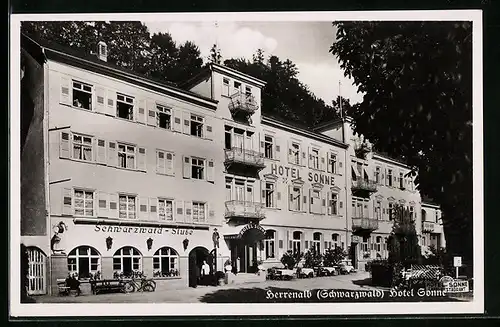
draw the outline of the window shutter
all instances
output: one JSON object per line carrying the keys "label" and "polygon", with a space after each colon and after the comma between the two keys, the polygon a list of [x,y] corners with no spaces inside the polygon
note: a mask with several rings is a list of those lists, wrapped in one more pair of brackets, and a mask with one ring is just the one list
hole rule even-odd
{"label": "window shutter", "polygon": [[182,115],[183,120],[182,125],[182,132],[185,134],[190,134],[190,114],[185,112],[183,112]]}
{"label": "window shutter", "polygon": [[288,195],[289,193],[288,197],[289,201],[288,199],[288,209],[291,210],[292,210],[293,206],[293,187],[290,185],[288,185]]}
{"label": "window shutter", "polygon": [[212,140],[213,138],[213,132],[212,127],[213,129],[212,119],[208,117],[205,117],[204,127],[205,129],[204,133],[204,137],[209,140]]}
{"label": "window shutter", "polygon": [[147,125],[152,126],[156,126],[157,121],[156,114],[156,109],[155,102],[151,100],[147,100],[146,103],[147,101]]}
{"label": "window shutter", "polygon": [[288,163],[293,163],[292,145],[293,144],[289,141],[287,142],[288,146]]}
{"label": "window shutter", "polygon": [[179,200],[177,201],[175,201],[175,211],[174,215],[176,223],[177,222],[184,222],[184,202]]}
{"label": "window shutter", "polygon": [[311,168],[312,168],[312,161],[313,163],[312,156],[312,151],[311,147],[308,147],[308,167]]}
{"label": "window shutter", "polygon": [[109,90],[108,89],[107,93],[106,114],[112,116],[116,116],[116,109],[115,105],[116,97],[116,92]]}
{"label": "window shutter", "polygon": [[321,214],[325,214],[326,212],[326,200],[324,192],[321,192],[321,199],[322,197],[321,202],[322,200]]}
{"label": "window shutter", "polygon": [[189,156],[183,156],[183,178],[189,179],[191,176],[191,161]]}
{"label": "window shutter", "polygon": [[118,218],[118,211],[119,213],[118,202],[119,198],[118,194],[110,194],[109,197],[109,217],[112,218]]}
{"label": "window shutter", "polygon": [[108,165],[113,166],[117,166],[118,161],[117,150],[117,143],[115,142],[108,142]]}
{"label": "window shutter", "polygon": [[[309,189],[309,212],[312,213],[314,212],[314,200],[312,196],[312,189]],[[307,211],[306,207],[305,209],[304,207],[305,211]]]}
{"label": "window shutter", "polygon": [[302,155],[302,157],[300,161],[301,165],[305,165],[303,166],[307,165],[305,164],[306,158],[306,154],[303,150]]}
{"label": "window shutter", "polygon": [[207,181],[212,182],[214,182],[214,176],[215,172],[214,165],[214,160],[209,160],[207,166]]}
{"label": "window shutter", "polygon": [[310,249],[309,248],[308,240],[305,240],[305,249],[306,251]]}
{"label": "window shutter", "polygon": [[288,245],[288,250],[292,250],[293,249],[292,240],[290,238],[290,233],[288,230],[286,233],[286,238]]}
{"label": "window shutter", "polygon": [[60,84],[60,103],[71,105],[71,98],[70,93],[71,87],[69,78],[62,76],[61,75]]}
{"label": "window shutter", "polygon": [[70,138],[71,134],[67,132],[61,132],[60,137],[60,158],[70,158],[70,142],[71,142]]}
{"label": "window shutter", "polygon": [[328,173],[332,173],[331,164],[330,165],[331,156],[331,152],[327,152],[326,163],[327,167],[326,169]]}
{"label": "window shutter", "polygon": [[169,175],[173,175],[175,174],[174,165],[174,158],[175,154],[171,153],[167,153],[166,152],[165,157],[166,173]]}
{"label": "window shutter", "polygon": [[272,158],[275,159],[277,158],[277,153],[279,152],[280,148],[278,144],[278,140],[277,137],[274,137],[273,139],[273,143],[272,152],[273,150]]}
{"label": "window shutter", "polygon": [[260,150],[263,155],[265,151],[265,135],[262,133],[260,133]]}
{"label": "window shutter", "polygon": [[166,157],[165,159],[166,154],[162,151],[157,151],[156,156],[157,163],[156,168],[157,173],[164,174],[166,171]]}
{"label": "window shutter", "polygon": [[[339,208],[342,209],[343,207],[343,202],[341,201],[339,201]],[[338,214],[340,214],[339,212]]]}
{"label": "window shutter", "polygon": [[63,188],[62,191],[62,215],[73,215],[73,206],[72,208],[73,200],[73,190],[69,188]]}
{"label": "window shutter", "polygon": [[106,92],[104,88],[100,87],[96,87],[96,111],[100,113],[105,114],[106,113],[106,109],[105,100],[106,96],[105,94]]}
{"label": "window shutter", "polygon": [[99,192],[98,195],[98,216],[107,218],[109,215],[109,204],[108,206],[109,200],[109,196],[108,194],[103,192]]}
{"label": "window shutter", "polygon": [[139,200],[139,219],[143,220],[147,220],[148,218],[148,198],[144,197],[141,197]]}
{"label": "window shutter", "polygon": [[184,210],[185,208],[184,217],[184,221],[187,223],[191,223],[192,221],[192,202],[190,201],[185,201],[184,204]]}
{"label": "window shutter", "polygon": [[332,209],[332,203],[331,201],[332,197],[331,192],[327,192],[327,213],[328,215],[332,215],[333,214]]}
{"label": "window shutter", "polygon": [[138,102],[138,111],[136,116],[137,118],[137,122],[144,124],[146,123],[146,100],[142,99],[139,99]]}
{"label": "window shutter", "polygon": [[343,164],[339,156],[337,159],[338,161],[337,166],[338,164],[338,168],[336,172],[337,174],[342,175],[343,171]]}
{"label": "window shutter", "polygon": [[158,204],[157,198],[151,197],[153,198],[149,198],[149,219],[152,220],[157,220],[158,218],[157,212]]}
{"label": "window shutter", "polygon": [[325,157],[321,151],[320,153],[320,170],[325,171],[325,165],[326,165],[325,161]]}
{"label": "window shutter", "polygon": [[172,120],[173,120],[172,124],[172,128],[173,130],[178,132],[182,132],[182,112],[181,112],[178,110],[173,110],[173,109],[171,110],[172,116]]}
{"label": "window shutter", "polygon": [[146,171],[147,169],[147,155],[146,148],[143,148],[139,147],[138,150],[138,156],[137,165],[137,169],[141,171]]}
{"label": "window shutter", "polygon": [[104,140],[97,139],[96,144],[96,148],[97,157],[96,159],[97,163],[104,165],[106,164],[106,141]]}

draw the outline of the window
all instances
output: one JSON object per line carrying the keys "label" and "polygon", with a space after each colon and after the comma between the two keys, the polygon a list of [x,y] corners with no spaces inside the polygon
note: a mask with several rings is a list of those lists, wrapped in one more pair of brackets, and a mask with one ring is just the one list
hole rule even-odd
{"label": "window", "polygon": [[86,161],[92,161],[92,137],[74,134],[73,135],[73,159],[81,160]]}
{"label": "window", "polygon": [[226,201],[231,201],[232,199],[232,180],[227,178],[226,179],[226,184],[225,182],[226,190]]}
{"label": "window", "polygon": [[426,211],[423,209],[422,208],[421,213],[422,221],[427,221],[426,215]]}
{"label": "window", "polygon": [[399,188],[402,189],[404,188],[404,177],[402,172],[400,172],[399,177]]}
{"label": "window", "polygon": [[364,213],[363,206],[364,202],[361,200],[357,199],[353,199],[352,201],[352,205],[353,217],[357,218],[361,218],[365,216]]}
{"label": "window", "polygon": [[164,106],[158,104],[156,105],[157,111],[157,126],[161,128],[170,130],[171,128],[171,110],[168,108]]}
{"label": "window", "polygon": [[302,232],[298,231],[294,231],[296,232],[293,232],[292,246],[292,251],[295,253],[300,253],[301,251],[301,242]]}
{"label": "window", "polygon": [[203,128],[204,118],[200,116],[192,114],[191,113],[190,128],[190,135],[195,136],[201,138],[203,137]]}
{"label": "window", "polygon": [[363,236],[363,239],[361,245],[361,251],[366,252],[368,252],[369,248],[368,244],[369,240],[370,237],[368,236]]}
{"label": "window", "polygon": [[128,145],[122,144],[118,144],[118,161],[119,167],[124,168],[131,169],[135,169],[136,166],[135,161],[135,146]]}
{"label": "window", "polygon": [[380,252],[382,249],[382,238],[381,236],[377,236],[376,239],[376,246],[375,250],[378,252]]}
{"label": "window", "polygon": [[337,173],[336,164],[337,166],[337,155],[334,153],[330,153],[330,157],[328,159],[328,164],[329,168],[328,171],[335,174]]}
{"label": "window", "polygon": [[173,169],[173,154],[171,153],[158,150],[157,153],[157,173],[164,174],[168,174],[173,175],[174,170]]}
{"label": "window", "polygon": [[125,195],[120,195],[119,198],[119,218],[126,219],[135,219],[136,217],[136,198],[135,196]]}
{"label": "window", "polygon": [[250,86],[246,86],[245,89],[245,96],[248,98],[252,96],[252,91]]}
{"label": "window", "polygon": [[382,183],[381,182],[381,169],[380,167],[376,167],[375,176],[375,182],[378,184]]}
{"label": "window", "polygon": [[414,215],[414,208],[415,207],[411,206],[409,207],[410,217],[413,221],[416,217]]}
{"label": "window", "polygon": [[162,247],[155,252],[153,256],[153,277],[170,277],[179,276],[179,256],[177,252],[173,249],[169,247]]}
{"label": "window", "polygon": [[334,193],[331,193],[329,203],[329,211],[331,215],[337,215],[338,213],[337,207],[338,201],[338,194]]}
{"label": "window", "polygon": [[223,77],[223,87],[222,94],[228,96],[229,94],[229,90],[230,80],[227,78]]}
{"label": "window", "polygon": [[321,253],[321,236],[322,236],[320,232],[315,232],[313,235],[312,246],[311,246],[316,252],[317,253]]}
{"label": "window", "polygon": [[301,144],[293,142],[291,146],[291,162],[298,165],[300,164],[300,145]]}
{"label": "window", "polygon": [[312,167],[312,168],[317,169],[319,169],[319,150],[317,149],[312,149],[311,153]]}
{"label": "window", "polygon": [[273,208],[275,207],[274,198],[274,184],[266,181],[264,193],[265,197],[265,206],[268,208]]}
{"label": "window", "polygon": [[233,82],[233,87],[234,89],[233,94],[235,94],[241,91],[241,83],[236,81]]}
{"label": "window", "polygon": [[273,159],[273,137],[269,136],[265,136],[264,148],[264,152],[265,158],[272,159]]}
{"label": "window", "polygon": [[163,199],[158,199],[158,214],[159,220],[164,221],[172,221],[173,219],[173,203],[171,200]]}
{"label": "window", "polygon": [[117,94],[117,117],[129,120],[133,120],[133,118],[134,98],[126,95],[121,94]]}
{"label": "window", "polygon": [[227,126],[226,128],[225,135],[225,148],[226,150],[230,150],[232,147],[232,143],[231,130],[227,130]]}
{"label": "window", "polygon": [[75,199],[74,202],[74,214],[81,216],[94,216],[94,191],[88,191],[75,189],[74,192]]}
{"label": "window", "polygon": [[301,209],[301,188],[296,186],[294,186],[291,191],[290,197],[291,209],[291,210],[296,211],[300,211]]}
{"label": "window", "polygon": [[87,246],[81,246],[72,250],[69,254],[67,258],[67,262],[68,270],[69,274],[78,276],[78,279],[83,279],[90,278],[91,276],[95,278],[97,273],[100,272],[100,255],[97,250],[91,247]]}
{"label": "window", "polygon": [[393,182],[392,169],[388,169],[387,176],[388,186],[392,186],[391,187],[393,186]]}
{"label": "window", "polygon": [[113,257],[113,271],[118,274],[122,273],[124,277],[131,277],[133,273],[142,271],[142,257],[140,252],[136,248],[127,246],[116,251]]}
{"label": "window", "polygon": [[205,160],[203,159],[192,158],[191,160],[192,164],[192,172],[191,177],[195,179],[204,179],[204,174]]}
{"label": "window", "polygon": [[394,214],[393,211],[394,207],[393,209],[393,203],[389,203],[388,209],[389,213],[389,220],[393,220],[394,216],[392,215]]}
{"label": "window", "polygon": [[73,81],[73,106],[89,110],[92,110],[92,87],[91,85],[76,81]]}
{"label": "window", "polygon": [[336,234],[332,234],[332,240],[334,247],[335,248],[339,247],[340,241],[340,235],[335,233]]}
{"label": "window", "polygon": [[439,220],[439,213],[436,209],[435,214],[435,222],[437,223]]}
{"label": "window", "polygon": [[194,222],[205,222],[206,220],[206,216],[205,203],[199,202],[193,202],[192,205],[192,218]]}
{"label": "window", "polygon": [[321,213],[321,205],[322,207],[321,198],[321,194],[319,190],[312,190],[311,193],[311,200],[310,198],[311,204],[310,202],[311,208],[311,212],[316,213]]}
{"label": "window", "polygon": [[267,230],[266,232],[264,244],[265,246],[265,259],[274,258],[275,258],[275,238],[276,232],[273,230]]}
{"label": "window", "polygon": [[375,217],[377,220],[381,220],[382,218],[382,212],[381,205],[381,201],[377,201],[375,205]]}

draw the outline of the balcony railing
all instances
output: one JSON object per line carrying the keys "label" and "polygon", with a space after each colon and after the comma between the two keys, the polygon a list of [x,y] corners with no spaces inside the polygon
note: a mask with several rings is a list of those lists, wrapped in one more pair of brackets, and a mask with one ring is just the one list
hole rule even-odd
{"label": "balcony railing", "polygon": [[376,192],[377,190],[377,186],[376,182],[372,180],[362,179],[352,180],[352,191],[366,192],[369,193]]}
{"label": "balcony railing", "polygon": [[422,231],[425,232],[434,232],[436,227],[436,224],[433,222],[424,221],[422,224]]}
{"label": "balcony railing", "polygon": [[263,154],[256,151],[251,150],[247,150],[235,147],[225,150],[225,164],[228,165],[234,164],[238,164],[246,166],[250,166],[261,169],[265,167],[264,158]]}
{"label": "balcony railing", "polygon": [[378,229],[378,220],[373,218],[359,217],[356,217],[352,218],[352,227],[353,231],[362,231],[371,232]]}
{"label": "balcony railing", "polygon": [[225,218],[243,218],[262,219],[266,217],[262,209],[264,204],[256,202],[246,201],[230,200],[232,201],[226,201],[225,204],[226,209],[225,212]]}
{"label": "balcony railing", "polygon": [[258,108],[258,105],[256,101],[254,96],[239,92],[237,92],[231,96],[231,99],[229,105],[229,110],[233,113],[240,111],[248,115],[252,115]]}

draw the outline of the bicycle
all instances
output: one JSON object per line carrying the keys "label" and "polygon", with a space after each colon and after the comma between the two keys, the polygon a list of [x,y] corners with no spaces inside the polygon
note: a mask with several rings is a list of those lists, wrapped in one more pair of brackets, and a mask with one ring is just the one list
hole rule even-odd
{"label": "bicycle", "polygon": [[124,286],[124,289],[125,293],[138,292],[151,292],[155,291],[156,287],[156,282],[152,279],[148,279],[144,276],[140,276],[139,279],[132,277],[131,280],[127,281]]}

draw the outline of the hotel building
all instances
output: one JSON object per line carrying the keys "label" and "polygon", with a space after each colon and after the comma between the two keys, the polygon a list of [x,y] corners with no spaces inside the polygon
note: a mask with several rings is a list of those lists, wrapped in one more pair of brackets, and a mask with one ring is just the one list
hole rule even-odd
{"label": "hotel building", "polygon": [[428,220],[439,207],[430,205],[424,207],[411,179],[405,176],[408,168],[403,164],[371,151],[360,156],[358,149],[359,138],[353,134],[347,120],[326,124],[315,130],[299,128],[261,114],[261,92],[265,82],[220,65],[213,64],[181,88],[149,79],[107,63],[107,45],[99,42],[97,55],[85,55],[45,41],[37,41],[22,35],[21,202],[21,240],[28,248],[30,264],[29,294],[54,293],[57,289],[57,280],[72,274],[83,280],[93,277],[114,278],[140,271],[157,280],[158,287],[176,288],[195,285],[201,264],[206,260],[215,270],[222,270],[227,259],[242,278],[255,272],[259,264],[268,267],[280,265],[280,257],[288,250],[304,251],[313,246],[322,252],[327,248],[338,246],[348,249],[355,265],[361,269],[367,260],[388,256],[385,241],[391,230],[391,211],[393,203],[404,203],[414,212],[418,232],[424,242],[444,242],[437,221],[432,231],[422,223],[422,212]]}

